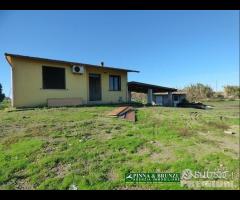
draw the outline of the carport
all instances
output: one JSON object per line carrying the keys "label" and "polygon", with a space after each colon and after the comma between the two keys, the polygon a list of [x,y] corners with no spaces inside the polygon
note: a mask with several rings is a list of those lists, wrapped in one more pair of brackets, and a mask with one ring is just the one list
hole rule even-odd
{"label": "carport", "polygon": [[132,81],[133,82],[128,82],[128,99],[130,103],[131,101],[131,92],[147,93],[147,103],[152,105],[153,103],[153,93],[167,92],[168,94],[168,102],[169,106],[172,106],[172,92],[177,91],[177,89],[173,88],[171,88],[155,85],[144,83]]}

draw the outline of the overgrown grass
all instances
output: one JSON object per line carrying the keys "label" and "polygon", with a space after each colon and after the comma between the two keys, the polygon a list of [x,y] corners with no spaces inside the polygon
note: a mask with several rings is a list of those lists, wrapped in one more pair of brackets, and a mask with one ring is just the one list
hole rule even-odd
{"label": "overgrown grass", "polygon": [[[0,111],[0,189],[69,189],[73,185],[79,189],[185,189],[178,183],[157,183],[153,184],[139,183],[125,183],[124,176],[127,172],[181,172],[185,169],[200,170],[213,170],[221,166],[236,174],[239,169],[239,101],[229,101],[227,102],[211,102],[215,107],[211,110],[200,110],[185,108],[145,107],[137,109],[137,122],[134,123],[115,118],[109,118],[106,114],[116,106],[105,106],[70,108],[39,108],[22,110],[12,109],[14,110],[5,109]],[[237,134],[229,135],[223,132],[232,128]],[[234,178],[237,185],[238,176]]]}

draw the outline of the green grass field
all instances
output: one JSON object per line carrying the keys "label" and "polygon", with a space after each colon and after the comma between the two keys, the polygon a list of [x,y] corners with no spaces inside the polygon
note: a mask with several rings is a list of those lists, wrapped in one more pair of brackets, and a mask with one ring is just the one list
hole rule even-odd
{"label": "green grass field", "polygon": [[[109,106],[85,107],[41,108],[21,110],[7,108],[6,105],[0,109],[0,189],[70,189],[73,185],[78,189],[189,189],[177,183],[125,183],[124,177],[127,172],[181,172],[185,169],[200,170],[200,171],[217,169],[221,166],[234,173],[234,183],[238,188],[239,158],[239,101],[223,101],[207,103],[216,106],[212,110],[202,110],[187,108],[145,107],[137,109],[137,121],[133,123],[120,119],[109,117],[105,115],[114,108]],[[224,130],[232,130],[236,134],[225,134]]]}

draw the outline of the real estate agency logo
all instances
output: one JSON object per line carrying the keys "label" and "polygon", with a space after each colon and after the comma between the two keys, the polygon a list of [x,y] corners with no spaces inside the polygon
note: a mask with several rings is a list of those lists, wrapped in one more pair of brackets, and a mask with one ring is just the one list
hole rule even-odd
{"label": "real estate agency logo", "polygon": [[179,173],[126,173],[125,176],[125,182],[131,182],[138,183],[143,182],[147,183],[160,182],[180,182],[181,174]]}
{"label": "real estate agency logo", "polygon": [[212,188],[212,187],[219,188],[235,188],[234,181],[234,173],[222,168],[211,171],[208,170],[204,171],[194,171],[190,169],[184,169],[181,175],[181,180],[180,182],[182,187],[199,188],[207,187]]}
{"label": "real estate agency logo", "polygon": [[179,182],[182,187],[195,188],[202,188],[206,187],[210,188],[214,187],[215,188],[235,188],[234,181],[233,182],[234,177],[234,173],[227,170],[223,168],[221,168],[221,169],[201,171],[194,171],[190,169],[186,169],[181,172],[183,173],[126,173],[125,176],[125,182],[144,183],[168,182]]}

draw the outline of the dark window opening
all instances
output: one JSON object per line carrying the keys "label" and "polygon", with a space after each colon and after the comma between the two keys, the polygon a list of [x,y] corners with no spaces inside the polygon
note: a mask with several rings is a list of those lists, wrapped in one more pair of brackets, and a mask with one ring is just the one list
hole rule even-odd
{"label": "dark window opening", "polygon": [[43,85],[43,89],[64,89],[66,88],[65,81],[65,68],[51,67],[43,66],[42,69]]}
{"label": "dark window opening", "polygon": [[173,96],[174,100],[174,101],[178,101],[179,99],[180,98],[176,95]]}
{"label": "dark window opening", "polygon": [[109,78],[109,90],[112,91],[120,91],[121,89],[121,77],[119,76],[114,75],[110,75]]}

